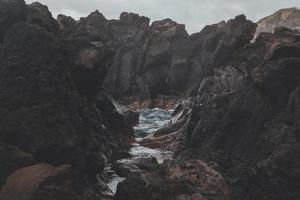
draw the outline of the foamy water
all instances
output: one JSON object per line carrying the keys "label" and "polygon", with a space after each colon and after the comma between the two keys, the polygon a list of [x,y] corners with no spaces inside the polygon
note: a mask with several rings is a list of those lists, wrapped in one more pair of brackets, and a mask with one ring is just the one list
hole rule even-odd
{"label": "foamy water", "polygon": [[[140,114],[139,119],[139,124],[134,127],[136,139],[139,140],[163,127],[169,123],[170,121],[172,110],[167,111],[155,108],[157,109],[144,109],[139,111]],[[163,163],[163,161],[167,159],[171,159],[173,155],[173,152],[159,149],[153,149],[142,146],[137,143],[133,145],[129,151],[131,158],[142,158],[155,157],[159,163]],[[121,182],[125,180],[125,178],[120,177],[115,174],[112,174],[108,184],[108,187],[115,193],[117,189],[117,185]]]}

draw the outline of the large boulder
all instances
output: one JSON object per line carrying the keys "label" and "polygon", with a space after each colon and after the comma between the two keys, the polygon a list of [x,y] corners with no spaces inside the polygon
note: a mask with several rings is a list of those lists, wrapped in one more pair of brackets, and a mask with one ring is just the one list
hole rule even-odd
{"label": "large boulder", "polygon": [[115,198],[117,200],[125,200],[129,199],[134,200],[184,200],[182,199],[191,200],[228,200],[230,191],[223,177],[200,160],[189,160],[187,161],[170,161],[165,163],[161,166],[153,166],[145,170],[144,173],[133,173],[129,175],[125,181],[119,184]]}
{"label": "large boulder", "polygon": [[71,175],[71,170],[70,166],[66,165],[58,167],[54,167],[43,163],[32,166],[23,168],[17,170],[8,177],[5,184],[0,192],[0,200],[32,200],[37,199],[46,200],[55,199],[59,200],[70,199],[74,200],[78,198],[72,190]]}
{"label": "large boulder", "polygon": [[18,147],[2,143],[0,143],[0,189],[4,183],[6,179],[11,173],[17,169],[35,164],[36,162],[32,155],[24,152],[19,149]]}
{"label": "large boulder", "polygon": [[[133,130],[122,114],[118,113],[111,100],[105,93],[99,91],[101,87],[101,77],[105,77],[105,70],[112,57],[111,52],[104,47],[98,47],[85,40],[73,38],[61,38],[41,24],[31,21],[25,23],[19,23],[10,28],[3,41],[0,53],[0,92],[0,111],[0,142],[16,146],[25,152],[32,154],[37,161],[57,166],[67,164],[72,166],[72,177],[76,186],[75,194],[82,196],[87,190],[94,195],[90,199],[100,198],[96,175],[102,172],[106,162],[110,159],[112,152],[128,145],[133,135]],[[45,6],[37,13],[46,11]]]}

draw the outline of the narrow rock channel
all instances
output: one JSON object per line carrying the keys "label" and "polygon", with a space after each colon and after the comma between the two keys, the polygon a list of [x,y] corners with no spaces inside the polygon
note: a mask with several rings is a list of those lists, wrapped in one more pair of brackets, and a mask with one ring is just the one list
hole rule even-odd
{"label": "narrow rock channel", "polygon": [[[129,151],[130,157],[128,158],[116,161],[116,163],[122,163],[128,165],[136,160],[143,159],[147,160],[155,158],[158,163],[163,163],[163,161],[167,159],[171,159],[173,155],[173,152],[160,149],[153,149],[146,147],[142,146],[138,143],[141,139],[163,127],[169,123],[171,116],[172,110],[164,110],[156,108],[154,109],[144,109],[139,111],[139,123],[134,127],[136,139],[137,143],[133,143]],[[110,164],[106,166],[106,173],[110,176],[107,184],[110,190],[115,193],[117,189],[117,185],[121,182],[125,180],[125,178],[120,176],[112,169],[114,167]]]}

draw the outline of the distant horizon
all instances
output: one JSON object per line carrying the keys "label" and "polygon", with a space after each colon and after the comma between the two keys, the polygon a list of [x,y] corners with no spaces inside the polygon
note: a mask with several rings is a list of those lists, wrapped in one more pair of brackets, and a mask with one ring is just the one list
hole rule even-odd
{"label": "distant horizon", "polygon": [[[119,17],[122,12],[135,13],[149,18],[151,22],[158,21],[169,18],[180,24],[184,24],[186,29],[189,34],[200,32],[205,26],[218,23],[222,21],[227,21],[239,15],[245,15],[250,20],[256,23],[263,18],[271,15],[280,9],[293,8],[300,9],[300,1],[296,2],[296,0],[288,0],[283,2],[275,0],[259,0],[254,3],[244,1],[230,0],[232,4],[217,3],[222,0],[204,0],[197,8],[198,1],[194,0],[186,0],[184,4],[178,0],[173,0],[175,3],[166,4],[172,0],[162,0],[166,2],[163,8],[159,2],[156,2],[160,0],[141,0],[135,4],[127,2],[130,0],[118,0],[107,2],[103,0],[92,0],[87,4],[86,2],[82,4],[81,0],[41,0],[37,2],[47,5],[53,16],[55,18],[60,14],[70,16],[78,21],[81,17],[85,17],[96,10],[103,14],[108,20],[119,19]],[[30,4],[37,1],[33,0],[25,0],[27,4]],[[267,6],[260,6],[260,4],[269,4],[266,2],[272,2]],[[183,12],[178,12],[179,9]]]}

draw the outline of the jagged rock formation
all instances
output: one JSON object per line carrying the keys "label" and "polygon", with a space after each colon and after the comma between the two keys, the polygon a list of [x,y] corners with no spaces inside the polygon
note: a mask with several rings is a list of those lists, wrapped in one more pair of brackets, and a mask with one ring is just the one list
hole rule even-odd
{"label": "jagged rock formation", "polygon": [[187,37],[187,33],[185,30],[183,25],[180,25],[169,19],[154,22],[143,35],[140,39],[135,42],[126,43],[124,47],[118,50],[113,64],[110,69],[104,85],[115,96],[140,96],[147,99],[154,98],[158,95],[162,95],[171,94],[169,80],[172,76],[171,57],[171,51],[175,42],[181,38]]}
{"label": "jagged rock formation", "polygon": [[230,198],[229,193],[230,191],[223,177],[217,172],[206,165],[206,164],[199,160],[189,160],[185,161],[172,161],[166,162],[160,166],[156,165],[148,166],[144,173],[131,173],[126,180],[118,185],[118,189],[114,199],[117,200],[129,200],[127,199],[136,200],[190,200],[229,200]]}
{"label": "jagged rock formation", "polygon": [[[95,176],[102,171],[106,162],[110,159],[113,151],[129,144],[133,132],[132,128],[122,115],[118,113],[111,100],[108,96],[99,90],[105,76],[106,66],[112,62],[113,54],[109,49],[104,46],[98,47],[84,40],[73,37],[66,38],[59,30],[59,25],[52,17],[46,6],[36,3],[26,6],[23,0],[17,0],[11,1],[1,0],[0,4],[1,16],[0,71],[0,142],[16,146],[17,147],[3,146],[5,151],[12,152],[11,159],[5,159],[8,155],[1,151],[1,183],[12,172],[18,168],[39,162],[43,162],[55,166],[59,166],[67,164],[71,166],[70,172],[72,176],[64,182],[62,188],[66,183],[70,189],[63,194],[63,199],[101,199],[100,187]],[[17,175],[12,175],[4,186],[1,198],[10,199],[8,192],[19,186],[20,192],[13,195],[31,192],[24,181],[25,186],[14,184]],[[61,185],[51,187],[52,181],[36,181],[44,186],[39,199],[51,199],[51,193],[56,193]],[[25,174],[24,179],[35,180],[35,174],[30,175],[23,172],[15,172]],[[40,171],[40,177],[47,177],[47,170]],[[39,186],[32,185],[34,191]],[[17,150],[9,150],[14,147]]]}
{"label": "jagged rock formation", "polygon": [[[239,29],[230,33],[231,37],[243,39],[244,43],[238,42],[241,46],[239,50],[229,45],[229,49],[234,49],[230,57],[216,57],[207,63],[208,68],[202,72],[203,76],[187,100],[181,102],[175,110],[172,123],[169,127],[159,131],[156,135],[163,137],[172,136],[172,140],[168,139],[162,146],[175,149],[177,159],[182,160],[195,158],[204,160],[228,178],[232,192],[232,199],[244,199],[248,200],[261,199],[279,200],[284,199],[299,199],[300,195],[296,186],[300,181],[294,178],[299,176],[297,169],[300,167],[298,159],[299,153],[299,113],[300,53],[300,33],[284,28],[275,29],[275,33],[264,33],[259,35],[254,43],[250,43],[251,38],[249,34],[255,29],[255,25],[245,26],[250,23],[239,17],[230,22],[236,27],[252,27],[248,29]],[[155,145],[151,141],[146,140],[145,144]],[[218,45],[222,43],[222,39],[214,41]],[[204,29],[201,34],[210,34]],[[223,26],[227,30],[229,24]],[[218,29],[215,25],[211,30]],[[239,33],[239,35],[232,35],[232,33]]]}
{"label": "jagged rock formation", "polygon": [[291,29],[296,29],[300,30],[300,11],[299,9],[294,7],[295,8],[291,8],[281,9],[273,14],[258,21],[257,34],[261,32],[272,32],[278,27],[285,27]]}
{"label": "jagged rock formation", "polygon": [[6,179],[11,173],[20,168],[27,166],[34,165],[36,162],[31,154],[23,152],[19,148],[15,146],[2,143],[0,143],[0,162],[1,160],[0,167],[0,189],[4,183]]}
{"label": "jagged rock formation", "polygon": [[161,21],[153,22],[151,26],[149,24],[150,20],[148,18],[131,13],[122,13],[119,20],[107,20],[100,12],[96,11],[85,18],[82,18],[77,22],[70,18],[62,15],[58,16],[58,22],[63,32],[68,36],[84,39],[96,46],[107,46],[116,53],[111,66],[107,67],[107,75],[105,79],[104,86],[105,90],[115,97],[120,99],[121,97],[125,100],[127,99],[123,97],[135,97],[146,100],[157,97],[159,95],[168,95],[172,94],[177,95],[184,92],[183,90],[174,88],[178,82],[185,83],[187,76],[177,76],[184,71],[188,71],[188,69],[174,67],[171,57],[171,51],[174,47],[175,42],[188,36],[186,31],[184,25],[178,24],[170,19],[166,19]]}
{"label": "jagged rock formation", "polygon": [[44,28],[49,32],[56,34],[58,33],[58,25],[57,21],[53,18],[51,13],[49,11],[47,6],[43,5],[38,2],[31,3],[33,4],[28,5],[29,10],[28,8],[27,22],[28,22],[31,24],[35,24],[40,26]]}
{"label": "jagged rock formation", "polygon": [[[156,104],[171,105],[178,96],[183,97],[174,111],[171,124],[146,138],[142,143],[152,147],[166,148],[175,151],[175,160],[159,165],[155,162],[142,167],[135,163],[132,167],[122,163],[115,166],[128,179],[119,186],[115,199],[144,199],[155,200],[178,199],[215,199],[252,200],[257,199],[278,200],[285,199],[298,200],[300,196],[298,188],[300,176],[299,172],[300,88],[300,33],[286,28],[276,28],[274,33],[262,33],[251,43],[256,30],[273,28],[279,25],[295,26],[297,13],[295,9],[285,10],[261,21],[258,26],[241,15],[229,21],[207,26],[200,32],[189,36],[182,25],[168,19],[149,24],[150,19],[131,13],[122,13],[119,20],[107,20],[98,10],[78,21],[60,14],[55,21],[46,6],[36,3],[26,6],[23,0],[0,0],[0,160],[0,172],[1,199],[18,198],[26,193],[26,199],[106,199],[102,192],[106,189],[97,182],[96,175],[102,171],[106,162],[122,155],[122,146],[127,146],[132,138],[132,128],[126,117],[134,124],[137,118],[136,114],[124,116],[118,112],[110,98],[105,94],[104,89],[115,97],[130,103],[136,100],[144,100],[134,104],[136,108]],[[164,95],[171,99],[166,101]],[[25,181],[18,182],[18,178]]]}
{"label": "jagged rock formation", "polygon": [[8,177],[7,182],[1,191],[0,196],[1,200],[5,200],[20,199],[24,200],[39,199],[45,199],[49,200],[54,199],[76,199],[75,191],[72,191],[71,182],[71,167],[67,165],[55,168],[55,167],[45,164],[39,164],[33,166],[22,168],[17,170],[12,174]]}

